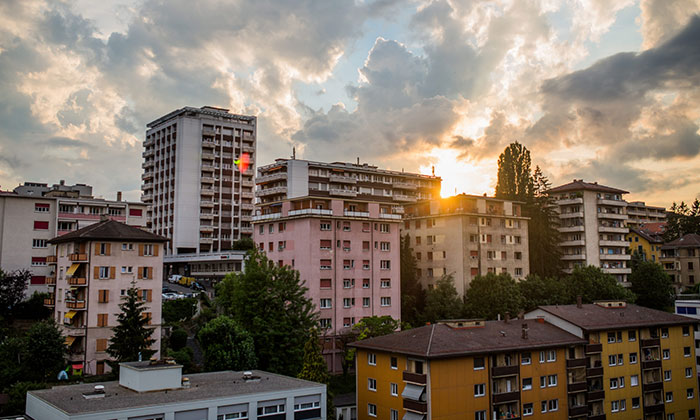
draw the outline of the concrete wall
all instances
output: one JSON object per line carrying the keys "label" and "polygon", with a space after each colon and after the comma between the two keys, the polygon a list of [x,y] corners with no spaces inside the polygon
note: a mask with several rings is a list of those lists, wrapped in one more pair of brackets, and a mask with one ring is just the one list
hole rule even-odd
{"label": "concrete wall", "polygon": [[202,151],[201,142],[201,120],[197,118],[179,117],[177,121],[177,142],[175,181],[175,202],[173,240],[173,249],[181,248],[196,248],[199,252],[199,231],[200,191],[201,155]]}

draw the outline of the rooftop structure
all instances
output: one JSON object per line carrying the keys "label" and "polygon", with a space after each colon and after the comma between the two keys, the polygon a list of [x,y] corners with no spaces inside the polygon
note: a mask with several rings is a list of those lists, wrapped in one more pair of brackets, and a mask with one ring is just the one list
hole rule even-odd
{"label": "rooftop structure", "polygon": [[627,225],[631,228],[638,228],[647,223],[662,223],[666,221],[666,209],[663,207],[646,205],[644,201],[630,201],[627,205],[627,212],[628,216]]}

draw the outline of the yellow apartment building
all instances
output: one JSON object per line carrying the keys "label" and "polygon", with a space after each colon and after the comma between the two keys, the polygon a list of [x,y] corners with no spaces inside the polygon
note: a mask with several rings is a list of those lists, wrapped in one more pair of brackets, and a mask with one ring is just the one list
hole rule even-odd
{"label": "yellow apartment building", "polygon": [[636,252],[640,254],[645,261],[650,261],[659,263],[661,258],[661,248],[664,243],[663,238],[659,235],[654,234],[642,228],[630,228],[630,232],[627,236],[627,240],[630,244],[630,248],[632,253]]}
{"label": "yellow apartment building", "polygon": [[624,419],[669,420],[695,419],[698,408],[694,337],[695,322],[691,319],[618,301],[607,301],[584,305],[543,306],[524,315],[526,319],[537,319],[553,324],[577,337],[585,339],[586,375],[588,390],[586,397],[590,419]]}
{"label": "yellow apartment building", "polygon": [[585,340],[542,320],[521,320],[502,321],[462,320],[446,321],[352,344],[357,350],[356,366],[357,378],[357,407],[358,419],[420,420],[495,419],[517,419],[530,416],[543,419],[585,418],[588,413],[585,397],[587,392],[586,374]]}

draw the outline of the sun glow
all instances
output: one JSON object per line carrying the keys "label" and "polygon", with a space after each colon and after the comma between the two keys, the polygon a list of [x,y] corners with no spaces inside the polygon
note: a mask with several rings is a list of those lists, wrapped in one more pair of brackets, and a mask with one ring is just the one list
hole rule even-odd
{"label": "sun glow", "polygon": [[435,175],[442,177],[441,197],[447,197],[462,193],[478,195],[488,194],[493,195],[498,163],[489,160],[479,161],[458,160],[459,152],[453,149],[443,148],[435,148],[428,153],[428,164],[420,166],[420,172],[426,174],[432,173],[432,166],[435,166]]}

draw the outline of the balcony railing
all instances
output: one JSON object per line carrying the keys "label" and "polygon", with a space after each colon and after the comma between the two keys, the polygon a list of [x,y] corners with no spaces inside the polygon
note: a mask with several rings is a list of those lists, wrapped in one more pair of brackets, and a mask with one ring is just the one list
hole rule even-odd
{"label": "balcony railing", "polygon": [[575,359],[567,359],[566,362],[566,367],[568,368],[585,367],[587,364],[587,359],[585,358],[577,358]]}
{"label": "balcony railing", "polygon": [[587,399],[589,402],[599,400],[603,400],[605,397],[605,391],[603,390],[597,390],[593,391],[589,391],[587,395]]}
{"label": "balcony railing", "polygon": [[65,304],[66,302],[66,307],[70,309],[85,309],[86,305],[86,303],[84,300],[80,300],[66,299]]}
{"label": "balcony railing", "polygon": [[57,256],[55,255],[50,255],[46,257],[46,262],[49,264],[53,264],[57,263]]}
{"label": "balcony railing", "polygon": [[83,277],[69,277],[68,280],[68,284],[71,285],[83,286],[87,285],[87,279]]}
{"label": "balcony railing", "polygon": [[587,344],[585,347],[585,353],[588,354],[597,353],[601,353],[602,351],[602,344],[598,343],[594,344]]}
{"label": "balcony railing", "polygon": [[492,377],[497,377],[506,376],[517,375],[519,371],[519,365],[512,365],[510,366],[495,366],[491,368],[492,373]]}
{"label": "balcony railing", "polygon": [[649,347],[656,347],[660,346],[660,339],[658,338],[650,338],[648,339],[641,339],[641,346],[642,348]]}
{"label": "balcony railing", "polygon": [[569,417],[573,417],[586,415],[590,412],[587,405],[581,405],[579,406],[571,406],[569,409]]}
{"label": "balcony railing", "polygon": [[493,404],[501,403],[505,403],[514,401],[518,401],[520,399],[520,395],[519,391],[511,391],[513,392],[493,393]]}
{"label": "balcony railing", "polygon": [[588,368],[587,371],[587,375],[588,377],[592,377],[603,376],[603,368],[601,367],[595,367],[593,368]]}
{"label": "balcony railing", "polygon": [[330,182],[341,183],[351,184],[355,184],[357,183],[357,179],[352,177],[336,175],[330,175],[329,178]]}
{"label": "balcony railing", "polygon": [[567,391],[570,393],[583,392],[587,391],[587,383],[585,380],[582,382],[576,382],[567,384]]}
{"label": "balcony railing", "polygon": [[642,368],[643,370],[652,369],[657,369],[662,367],[662,363],[661,360],[649,360],[647,361],[642,361]]}
{"label": "balcony railing", "polygon": [[406,409],[417,412],[422,413],[427,413],[427,403],[425,402],[419,402],[406,399],[404,399],[403,402],[403,408]]}
{"label": "balcony railing", "polygon": [[45,298],[44,301],[44,305],[47,306],[55,306],[55,299],[53,298]]}
{"label": "balcony railing", "polygon": [[405,202],[416,202],[417,198],[415,196],[411,196],[402,194],[394,194],[393,197],[394,201]]}
{"label": "balcony railing", "polygon": [[406,371],[404,371],[403,374],[403,379],[405,382],[409,382],[421,385],[425,385],[427,382],[427,375],[425,374],[419,374]]}
{"label": "balcony railing", "polygon": [[357,192],[357,191],[341,189],[337,188],[330,188],[329,190],[329,194],[332,195],[348,197],[356,197],[358,193]]}
{"label": "balcony railing", "polygon": [[88,258],[87,254],[85,253],[75,253],[69,255],[69,260],[72,262],[87,262]]}

